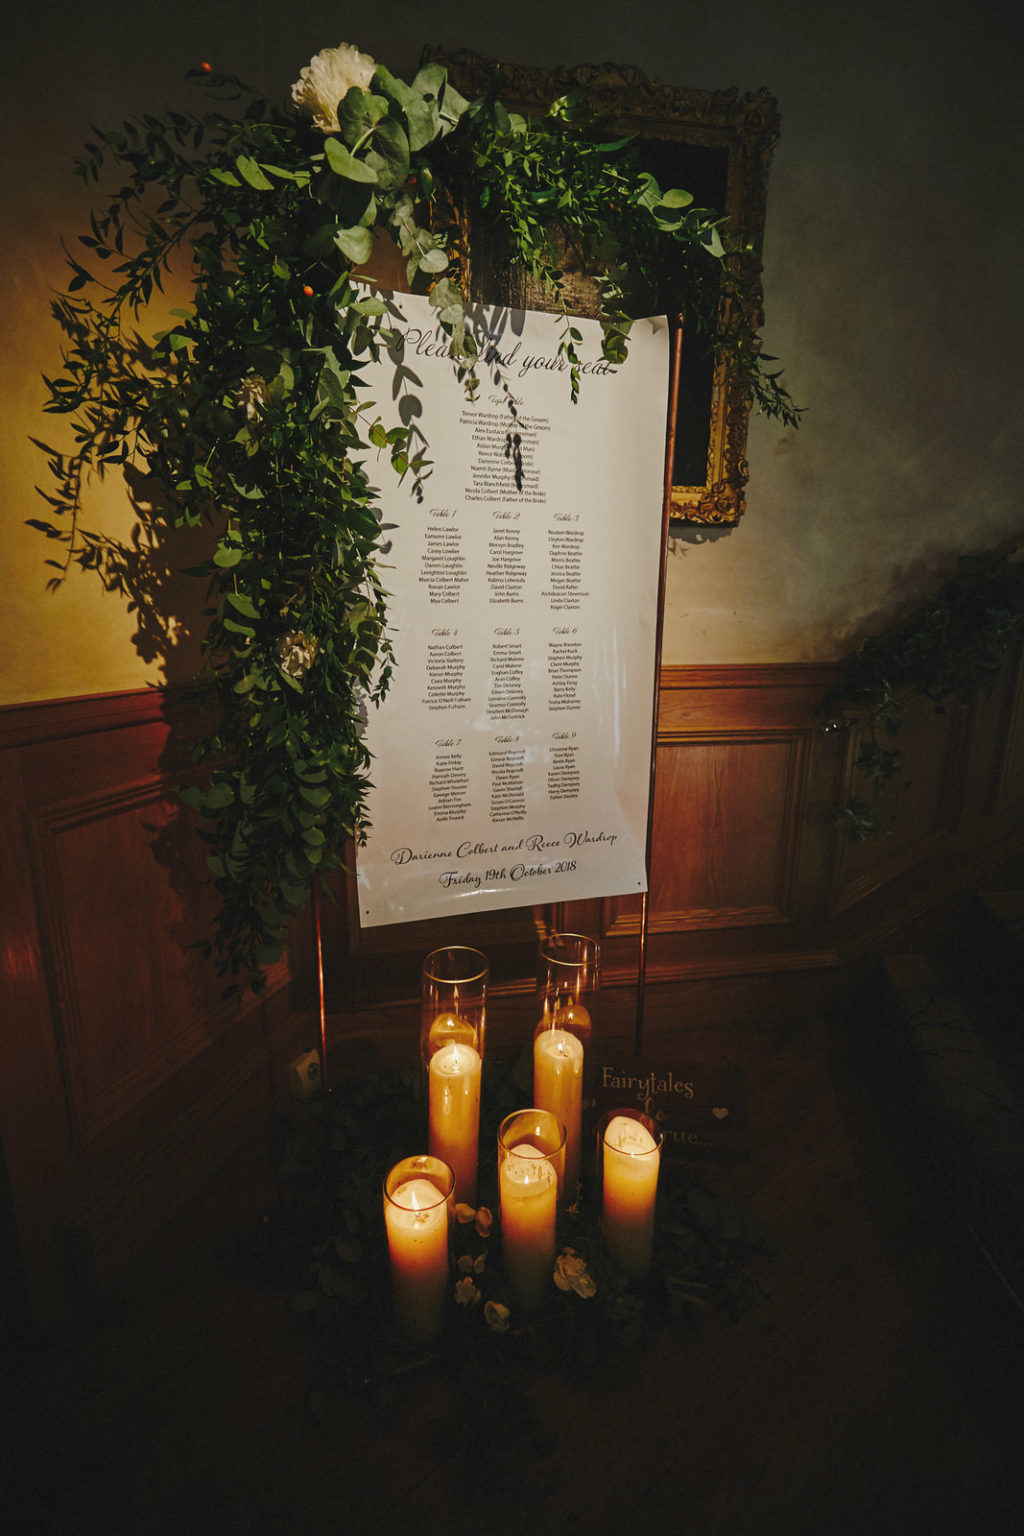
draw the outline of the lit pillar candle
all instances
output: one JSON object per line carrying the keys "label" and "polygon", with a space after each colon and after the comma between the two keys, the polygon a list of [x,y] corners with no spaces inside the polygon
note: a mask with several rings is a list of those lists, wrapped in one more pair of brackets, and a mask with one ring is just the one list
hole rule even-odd
{"label": "lit pillar candle", "polygon": [[390,1260],[396,1321],[407,1337],[415,1343],[423,1345],[433,1342],[442,1330],[449,1275],[448,1208],[445,1195],[429,1179],[413,1177],[399,1184],[385,1199],[385,1218]]}
{"label": "lit pillar candle", "polygon": [[604,1134],[603,1159],[602,1228],[606,1244],[615,1264],[631,1278],[641,1278],[648,1272],[652,1257],[655,1203],[660,1161],[660,1146],[648,1129],[639,1121],[624,1115],[612,1117]]}
{"label": "lit pillar candle", "polygon": [[476,1206],[480,1099],[482,1058],[473,1046],[453,1041],[434,1053],[429,1062],[429,1146],[431,1154],[448,1164],[455,1174],[455,1197],[457,1202]]}
{"label": "lit pillar candle", "polygon": [[500,1212],[503,1260],[515,1300],[525,1313],[534,1313],[541,1308],[553,1277],[556,1239],[557,1174],[546,1155],[530,1144],[519,1144],[510,1150],[501,1164],[499,1175]]}
{"label": "lit pillar candle", "polygon": [[579,1178],[582,1106],[582,1090],[584,1049],[581,1041],[566,1029],[541,1029],[534,1039],[534,1104],[551,1112],[564,1123],[566,1130],[565,1173],[565,1195],[569,1203],[574,1199]]}
{"label": "lit pillar candle", "polygon": [[445,1012],[436,1017],[431,1024],[428,1033],[428,1058],[444,1045],[452,1042],[469,1044],[475,1048],[477,1043],[477,1032],[472,1023],[457,1013]]}

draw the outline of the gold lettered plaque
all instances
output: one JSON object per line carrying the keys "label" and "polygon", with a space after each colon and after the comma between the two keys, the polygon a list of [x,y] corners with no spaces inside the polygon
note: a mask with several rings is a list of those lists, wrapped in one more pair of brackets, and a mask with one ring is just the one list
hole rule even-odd
{"label": "gold lettered plaque", "polygon": [[656,1121],[663,1135],[666,1153],[696,1158],[721,1159],[743,1159],[750,1155],[745,1083],[741,1069],[725,1064],[662,1062],[643,1057],[625,1056],[595,1061],[593,1085],[596,1117],[617,1107],[637,1107]]}

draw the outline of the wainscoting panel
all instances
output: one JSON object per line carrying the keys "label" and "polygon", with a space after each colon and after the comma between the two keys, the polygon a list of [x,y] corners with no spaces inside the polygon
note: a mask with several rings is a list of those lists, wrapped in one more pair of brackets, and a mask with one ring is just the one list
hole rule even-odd
{"label": "wainscoting panel", "polygon": [[[878,834],[861,843],[843,834],[837,841],[832,912],[839,912],[895,880],[899,875],[941,855],[944,845],[954,838],[964,819],[967,775],[973,740],[974,708],[952,706],[942,713],[923,700],[909,704],[905,722],[897,737],[881,737],[880,746],[900,750],[899,771],[885,788],[877,803]],[[855,721],[850,728],[842,797],[845,802],[856,796],[870,801],[874,789],[854,768],[867,734],[861,724]]]}
{"label": "wainscoting panel", "polygon": [[[76,1287],[87,1289],[122,1259],[141,1232],[159,1222],[165,1206],[206,1176],[208,1159],[229,1155],[246,1118],[236,1110],[250,1082],[258,1083],[259,1123],[269,1108],[265,1010],[223,998],[224,985],[200,951],[214,908],[201,845],[172,788],[190,769],[187,715],[157,692],[147,692],[0,711],[0,770],[6,826],[0,909],[6,937],[3,984],[13,1003],[0,1022],[0,1130],[28,1269],[44,1313],[58,1305],[72,1265]],[[283,966],[272,979],[272,991],[280,992],[289,975]]]}
{"label": "wainscoting panel", "polygon": [[[648,922],[650,945],[647,972],[652,980],[717,978],[836,965],[837,956],[815,927],[822,894],[827,885],[832,836],[830,814],[838,793],[845,746],[822,734],[817,709],[834,676],[833,668],[808,666],[666,668],[662,674]],[[608,973],[627,981],[636,971],[641,908],[636,898],[603,902],[602,923]],[[566,906],[559,919],[573,926],[574,910]]]}
{"label": "wainscoting panel", "polygon": [[654,820],[660,832],[653,849],[651,877],[652,929],[663,931],[792,922],[797,862],[796,832],[805,777],[806,744],[798,733],[725,733],[659,741]]}
{"label": "wainscoting panel", "polygon": [[1003,705],[998,748],[994,760],[989,805],[990,811],[997,813],[1020,803],[1024,795],[1024,654],[1020,654],[1009,669],[1003,697]]}

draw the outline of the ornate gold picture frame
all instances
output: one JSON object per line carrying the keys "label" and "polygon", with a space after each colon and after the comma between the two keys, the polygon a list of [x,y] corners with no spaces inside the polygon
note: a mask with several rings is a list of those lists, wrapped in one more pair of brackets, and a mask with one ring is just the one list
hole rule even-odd
{"label": "ornate gold picture frame", "polygon": [[[682,187],[694,194],[697,204],[728,215],[732,237],[744,249],[745,277],[756,306],[755,323],[761,325],[760,273],[769,166],[780,131],[776,100],[764,89],[742,96],[736,88],[717,91],[670,87],[648,78],[634,67],[616,65],[560,67],[552,70],[498,63],[471,52],[427,48],[424,59],[444,63],[456,87],[471,98],[485,93],[500,69],[499,96],[508,108],[528,114],[541,112],[557,97],[578,89],[598,111],[609,114],[618,130],[639,136],[648,166],[663,187]],[[738,522],[744,511],[748,475],[746,448],[749,407],[730,362],[715,363],[685,332],[673,478],[672,517],[691,523],[727,525]],[[479,299],[494,296],[523,307],[546,307],[544,299],[524,282],[512,292],[508,271],[492,271],[468,230],[467,275],[471,294]],[[585,278],[576,289],[581,313],[589,312]],[[487,291],[496,280],[503,291]]]}

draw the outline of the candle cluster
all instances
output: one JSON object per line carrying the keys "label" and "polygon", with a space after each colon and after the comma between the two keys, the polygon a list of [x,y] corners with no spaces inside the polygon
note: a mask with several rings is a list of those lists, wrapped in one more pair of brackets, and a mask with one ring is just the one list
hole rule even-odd
{"label": "candle cluster", "polygon": [[[478,950],[451,948],[428,955],[423,967],[421,1052],[428,1083],[428,1155],[405,1159],[392,1170],[385,1183],[385,1214],[397,1324],[414,1343],[429,1344],[441,1333],[449,1284],[449,1235],[454,1206],[477,1206],[480,1103],[488,966]],[[534,1106],[507,1116],[498,1131],[498,1193],[503,1264],[513,1302],[526,1317],[539,1313],[556,1278],[556,1233],[558,1213],[578,1198],[581,1172],[584,1092],[598,974],[597,945],[577,935],[555,935],[541,950],[537,984],[542,1013],[534,1037]],[[653,1121],[626,1108],[605,1116],[596,1133],[601,1229],[607,1251],[618,1268],[630,1278],[643,1279],[651,1265],[661,1140]]]}

